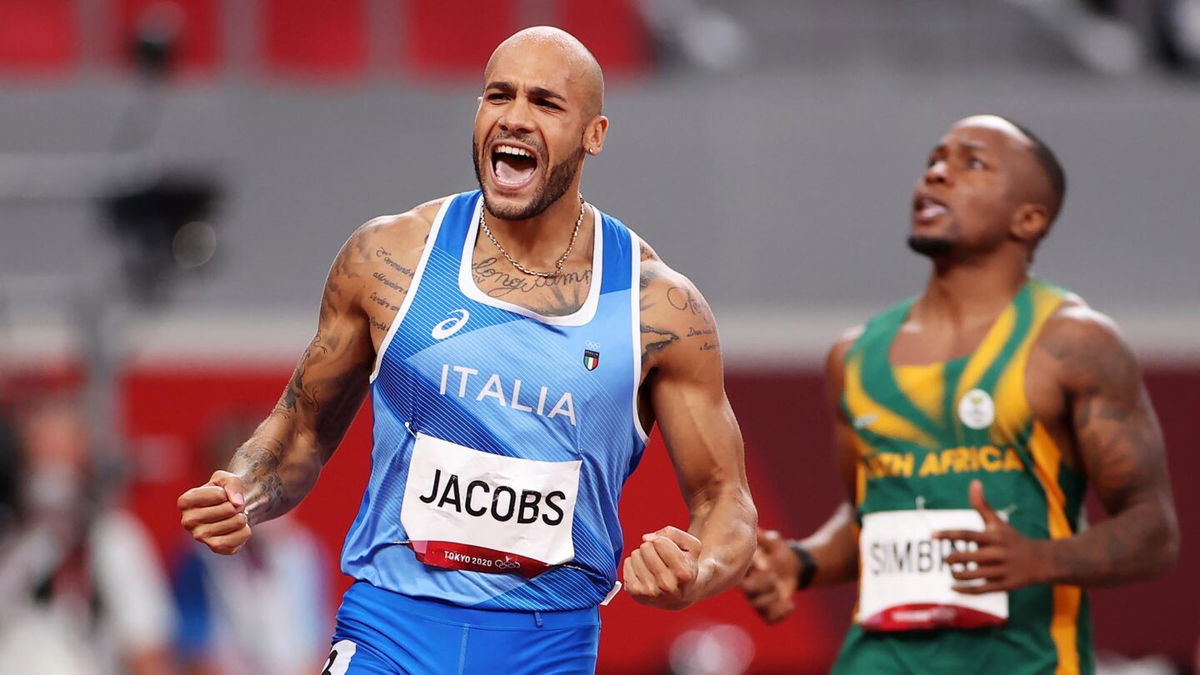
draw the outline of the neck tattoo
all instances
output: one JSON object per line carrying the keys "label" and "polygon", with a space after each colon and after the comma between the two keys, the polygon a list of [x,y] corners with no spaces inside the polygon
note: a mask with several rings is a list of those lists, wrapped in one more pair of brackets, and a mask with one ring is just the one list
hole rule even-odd
{"label": "neck tattoo", "polygon": [[513,267],[524,274],[544,278],[553,278],[561,275],[563,267],[571,252],[576,241],[585,212],[585,202],[579,193],[580,209],[569,244],[564,252],[555,263],[554,270],[550,272],[537,271],[524,266],[512,257],[496,238],[487,224],[485,217],[485,208],[481,207],[480,212],[479,223],[481,228],[490,240]]}

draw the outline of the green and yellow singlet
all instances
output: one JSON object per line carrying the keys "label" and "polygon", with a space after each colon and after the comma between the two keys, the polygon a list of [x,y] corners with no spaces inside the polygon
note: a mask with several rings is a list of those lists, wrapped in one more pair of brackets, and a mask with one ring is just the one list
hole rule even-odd
{"label": "green and yellow singlet", "polygon": [[[891,366],[889,350],[915,299],[896,304],[869,322],[846,356],[842,407],[855,432],[857,455],[856,515],[860,524],[872,519],[890,523],[863,539],[859,609],[835,665],[834,673],[964,673],[983,674],[1090,673],[1093,667],[1087,600],[1079,587],[1051,585],[1030,586],[1007,594],[1007,619],[957,607],[957,600],[942,604],[930,597],[924,604],[911,598],[901,607],[892,598],[893,590],[912,595],[917,587],[941,590],[953,582],[940,558],[952,544],[929,540],[928,524],[956,514],[971,517],[968,490],[971,480],[981,479],[988,502],[1016,529],[1030,538],[1066,538],[1078,531],[1086,485],[1082,475],[1065,464],[1060,450],[1033,414],[1025,393],[1026,368],[1031,348],[1043,325],[1061,304],[1067,292],[1031,278],[1002,313],[973,354],[952,361],[918,366]],[[893,607],[886,613],[863,616],[866,601]],[[895,520],[912,522],[913,527],[892,527]],[[958,599],[989,597],[950,593]],[[861,595],[873,582],[872,599]],[[991,594],[992,599],[1005,605],[1003,594]]]}

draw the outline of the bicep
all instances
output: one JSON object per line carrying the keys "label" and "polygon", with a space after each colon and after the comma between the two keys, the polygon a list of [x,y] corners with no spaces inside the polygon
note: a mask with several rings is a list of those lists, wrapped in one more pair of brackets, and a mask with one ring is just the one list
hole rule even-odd
{"label": "bicep", "polygon": [[366,394],[369,376],[374,362],[374,351],[368,318],[358,301],[366,266],[351,260],[353,237],[333,265],[324,289],[316,333],[301,357],[273,415],[293,427],[294,433],[329,454],[340,440]]}
{"label": "bicep", "polygon": [[744,482],[742,435],[722,385],[698,373],[686,375],[659,372],[651,388],[651,399],[659,427],[676,471],[681,488],[688,499],[724,484]]}
{"label": "bicep", "polygon": [[684,278],[652,290],[658,299],[643,304],[653,309],[643,313],[643,335],[650,326],[651,345],[659,334],[677,336],[654,355],[654,366],[649,382],[649,396],[654,415],[674,464],[682,489],[689,500],[710,490],[733,485],[745,487],[742,436],[724,388],[722,358],[715,320],[709,307],[697,290]]}
{"label": "bicep", "polygon": [[1083,466],[1105,508],[1111,515],[1139,502],[1158,499],[1166,495],[1169,489],[1162,433],[1132,353],[1112,331],[1106,328],[1093,328],[1080,338],[1078,347],[1080,355],[1064,368],[1070,403],[1070,421]]}
{"label": "bicep", "polygon": [[373,359],[365,321],[342,320],[330,322],[319,329],[300,360],[279,404],[283,411],[294,413],[298,432],[310,436],[314,443],[330,451],[337,445],[365,396]]}

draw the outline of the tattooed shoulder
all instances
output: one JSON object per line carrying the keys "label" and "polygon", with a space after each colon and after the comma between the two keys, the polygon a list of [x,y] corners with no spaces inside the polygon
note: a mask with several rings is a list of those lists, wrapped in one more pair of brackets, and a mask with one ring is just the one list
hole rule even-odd
{"label": "tattooed shoulder", "polygon": [[1055,363],[1064,392],[1076,399],[1101,396],[1110,403],[1133,404],[1141,389],[1140,371],[1133,353],[1121,336],[1115,322],[1107,316],[1088,307],[1082,303],[1068,302],[1046,323],[1036,344]]}
{"label": "tattooed shoulder", "polygon": [[382,339],[399,309],[415,275],[415,271],[440,203],[432,202],[402,214],[382,216],[367,221],[352,234],[340,252],[329,279],[327,298],[353,290],[356,304],[366,316],[376,344]]}
{"label": "tattooed shoulder", "polygon": [[719,353],[720,344],[715,321],[710,307],[692,282],[657,259],[650,259],[642,265],[640,300],[643,359],[652,359],[671,348],[676,351]]}

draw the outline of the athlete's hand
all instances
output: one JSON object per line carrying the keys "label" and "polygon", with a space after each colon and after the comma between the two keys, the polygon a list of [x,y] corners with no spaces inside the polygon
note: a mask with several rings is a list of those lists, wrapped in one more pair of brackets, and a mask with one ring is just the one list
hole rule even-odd
{"label": "athlete's hand", "polygon": [[775,624],[787,617],[794,609],[793,597],[796,592],[801,562],[777,531],[764,531],[760,529],[757,533],[757,547],[750,567],[740,584],[744,595],[760,616],[769,624]]}
{"label": "athlete's hand", "polygon": [[695,602],[694,592],[699,574],[699,555],[702,543],[694,536],[670,525],[655,532],[643,535],[643,543],[624,560],[623,573],[625,588],[636,601],[644,605],[668,609],[681,609]]}
{"label": "athlete's hand", "polygon": [[226,555],[233,555],[249,540],[251,533],[245,508],[244,488],[241,478],[235,474],[224,471],[215,471],[206,485],[190,489],[179,497],[177,505],[181,513],[181,523],[197,541],[204,543],[214,552]]}
{"label": "athlete's hand", "polygon": [[[981,481],[975,480],[969,486],[969,499],[972,506],[983,518],[985,529],[981,531],[959,530],[948,530],[933,533],[934,539],[973,542],[979,547],[973,551],[956,551],[945,559],[952,566],[954,579],[961,582],[972,581],[970,585],[961,583],[953,586],[954,590],[966,594],[980,594],[998,591],[1008,591],[1046,582],[1049,559],[1048,540],[1038,540],[1027,538],[1002,519],[986,501]],[[966,563],[976,563],[975,569],[966,569]],[[983,584],[973,580],[984,579]]]}

